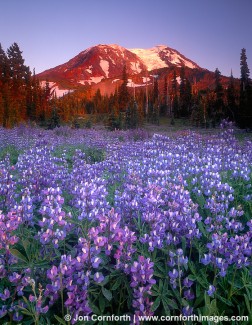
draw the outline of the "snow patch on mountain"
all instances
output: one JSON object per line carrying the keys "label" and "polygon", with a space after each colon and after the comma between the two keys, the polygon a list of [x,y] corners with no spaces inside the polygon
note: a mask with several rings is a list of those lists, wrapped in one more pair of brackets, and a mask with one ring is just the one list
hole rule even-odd
{"label": "snow patch on mountain", "polygon": [[102,82],[101,81],[105,78],[102,76],[98,76],[96,77],[92,77],[90,78],[91,82],[96,83]]}
{"label": "snow patch on mountain", "polygon": [[109,58],[114,65],[116,65],[116,63],[112,57],[110,56]]}
{"label": "snow patch on mountain", "polygon": [[149,80],[150,82],[150,78],[148,77],[142,77],[144,83],[148,82]]}
{"label": "snow patch on mountain", "polygon": [[145,84],[138,84],[133,81],[131,80],[133,79],[128,79],[127,86],[132,88],[137,87],[141,87],[147,85]]}
{"label": "snow patch on mountain", "polygon": [[181,66],[182,64],[190,68],[194,68],[197,66],[190,61],[184,58],[178,53],[175,52],[175,51],[168,49],[166,49],[162,52],[165,53],[167,57],[172,64],[179,65]]}
{"label": "snow patch on mountain", "polygon": [[93,66],[91,64],[86,70],[87,72],[91,74],[92,72]]}
{"label": "snow patch on mountain", "polygon": [[[125,52],[125,48],[122,47],[122,46],[115,44],[109,44],[111,45],[107,45],[109,46],[115,50],[116,50],[116,52],[121,52],[121,55],[124,57],[125,53],[123,52]],[[115,53],[118,55],[116,56],[120,56],[120,55],[119,53]]]}
{"label": "snow patch on mountain", "polygon": [[78,83],[84,85],[87,83],[87,80],[79,80]]}
{"label": "snow patch on mountain", "polygon": [[158,48],[156,47],[154,47],[150,49],[129,49],[131,52],[136,54],[144,63],[147,67],[148,71],[150,71],[156,69],[167,67],[167,64],[163,61],[161,59],[158,54],[159,52]]}
{"label": "snow patch on mountain", "polygon": [[197,68],[198,66],[191,61],[187,59],[177,51],[167,47],[167,46],[163,45],[159,45],[149,49],[129,49],[131,52],[136,54],[143,62],[147,67],[148,72],[149,71],[166,67],[170,66],[169,65],[169,63],[175,65],[180,66],[184,65],[190,68]]}
{"label": "snow patch on mountain", "polygon": [[138,62],[130,62],[131,68],[131,69],[137,73],[141,73],[142,71],[142,69],[140,67],[140,63]]}
{"label": "snow patch on mountain", "polygon": [[96,77],[90,77],[89,79],[85,80],[80,80],[77,82],[84,85],[88,84],[91,85],[93,83],[97,84],[97,83],[101,82],[104,78],[104,76],[98,76]]}
{"label": "snow patch on mountain", "polygon": [[[52,95],[55,93],[57,97],[61,97],[69,93],[69,92],[73,92],[75,90],[64,89],[60,89],[56,83],[54,82],[49,82],[50,92],[51,96]],[[45,87],[47,81],[42,81],[41,82],[40,81],[41,87]]]}
{"label": "snow patch on mountain", "polygon": [[100,60],[100,65],[106,76],[106,78],[108,78],[109,72],[109,62],[106,60]]}

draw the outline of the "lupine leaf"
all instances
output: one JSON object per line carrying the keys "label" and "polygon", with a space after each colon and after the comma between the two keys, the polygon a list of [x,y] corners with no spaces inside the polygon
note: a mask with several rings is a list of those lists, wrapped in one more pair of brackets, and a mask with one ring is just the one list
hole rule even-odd
{"label": "lupine leaf", "polygon": [[112,295],[111,291],[110,291],[104,287],[102,287],[102,292],[105,298],[109,301],[111,301],[113,296]]}
{"label": "lupine leaf", "polygon": [[55,319],[60,323],[58,324],[66,325],[67,325],[67,324],[64,319],[63,319],[56,315],[54,315]]}
{"label": "lupine leaf", "polygon": [[161,302],[161,298],[159,297],[158,296],[151,307],[151,311],[153,311],[154,312],[159,306]]}
{"label": "lupine leaf", "polygon": [[218,299],[224,303],[225,304],[229,306],[233,306],[233,303],[229,300],[225,298],[218,294],[216,294],[217,299]]}
{"label": "lupine leaf", "polygon": [[105,309],[105,301],[103,296],[101,294],[99,297],[99,308],[102,314],[103,314],[103,313]]}
{"label": "lupine leaf", "polygon": [[174,300],[169,298],[165,296],[163,296],[162,299],[162,301],[166,303],[168,306],[172,307],[172,309],[178,309],[178,305],[177,304]]}
{"label": "lupine leaf", "polygon": [[21,260],[27,263],[28,261],[26,257],[19,251],[16,249],[10,249],[11,254]]}
{"label": "lupine leaf", "polygon": [[111,290],[113,291],[118,289],[122,283],[122,279],[120,276],[115,282],[112,287]]}

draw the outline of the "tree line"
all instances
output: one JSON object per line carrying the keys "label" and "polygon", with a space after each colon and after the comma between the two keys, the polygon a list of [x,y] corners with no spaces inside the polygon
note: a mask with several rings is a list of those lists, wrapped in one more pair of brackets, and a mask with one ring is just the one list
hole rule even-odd
{"label": "tree line", "polygon": [[13,43],[5,52],[0,43],[0,124],[4,127],[12,127],[22,122],[31,121],[42,121],[46,119],[50,113],[50,90],[49,83],[46,83],[45,87],[41,87],[39,80],[35,77],[35,71],[31,72],[29,67],[24,64],[24,60],[22,56],[22,53],[17,43]]}
{"label": "tree line", "polygon": [[43,126],[52,127],[58,126],[62,123],[72,123],[73,127],[78,127],[80,118],[86,115],[94,116],[104,116],[110,129],[136,128],[142,125],[144,121],[155,124],[159,124],[160,116],[169,116],[172,124],[178,118],[189,119],[194,126],[215,126],[224,118],[234,121],[239,126],[243,128],[252,128],[252,87],[246,54],[246,49],[242,48],[240,59],[241,76],[239,82],[233,77],[232,72],[227,85],[223,86],[222,77],[218,67],[214,73],[214,84],[212,88],[208,86],[197,89],[197,84],[186,72],[186,67],[176,68],[167,72],[152,75],[146,78],[146,87],[128,87],[127,65],[123,67],[121,83],[112,94],[102,96],[99,89],[92,96],[89,91],[69,93],[59,98],[51,91],[49,81],[42,86],[35,73],[31,73],[30,68],[24,64],[22,53],[17,43],[13,43],[5,53],[0,43],[0,124],[4,127],[11,127],[19,123],[29,121],[34,122]]}

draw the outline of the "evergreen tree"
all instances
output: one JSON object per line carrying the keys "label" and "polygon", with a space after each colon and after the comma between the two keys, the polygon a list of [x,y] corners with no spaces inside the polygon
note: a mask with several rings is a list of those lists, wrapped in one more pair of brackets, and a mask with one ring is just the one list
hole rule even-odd
{"label": "evergreen tree", "polygon": [[4,127],[8,127],[9,125],[9,112],[11,99],[10,96],[10,70],[8,58],[1,45],[0,43],[0,116],[1,114],[0,122]]}
{"label": "evergreen tree", "polygon": [[131,118],[131,108],[129,105],[125,113],[125,127],[126,129],[130,129],[131,127],[131,121],[132,123]]}
{"label": "evergreen tree", "polygon": [[215,105],[213,115],[213,123],[219,122],[223,117],[224,119],[224,100],[223,102],[224,92],[223,87],[221,83],[221,74],[218,68],[216,68],[215,73],[215,91],[214,89],[215,95]]}
{"label": "evergreen tree", "polygon": [[186,116],[189,116],[191,112],[192,100],[192,86],[189,80],[190,79],[186,79],[185,90],[184,100],[186,104]]}
{"label": "evergreen tree", "polygon": [[32,94],[33,92],[32,100],[33,106],[31,114],[31,120],[38,120],[38,114],[41,110],[41,98],[42,90],[38,79],[36,78],[35,69],[33,70],[32,83]]}
{"label": "evergreen tree", "polygon": [[[9,65],[8,58],[0,43],[0,85],[3,86],[3,84],[7,82],[10,76],[10,71]],[[1,92],[1,87],[0,90]]]}
{"label": "evergreen tree", "polygon": [[50,85],[48,80],[47,79],[44,87],[42,90],[42,100],[41,109],[39,115],[39,122],[43,124],[50,119],[51,114],[50,103],[51,97],[52,97]]}
{"label": "evergreen tree", "polygon": [[204,103],[204,98],[203,100],[199,93],[195,99],[193,107],[192,105],[191,121],[193,125],[197,127],[204,126],[206,119]]}
{"label": "evergreen tree", "polygon": [[180,116],[183,117],[187,117],[189,116],[191,103],[192,97],[192,92],[191,85],[190,81],[186,78],[185,73],[185,69],[184,64],[181,68],[180,75],[179,95],[179,106]]}
{"label": "evergreen tree", "polygon": [[7,50],[8,59],[10,72],[10,77],[11,99],[11,103],[9,109],[10,124],[13,125],[17,124],[18,122],[26,120],[27,116],[26,115],[26,83],[27,73],[29,73],[29,69],[24,65],[24,60],[22,56],[22,53],[17,43],[13,43]]}
{"label": "evergreen tree", "polygon": [[116,114],[116,110],[113,106],[109,115],[108,122],[108,127],[110,131],[113,131],[117,129],[122,129],[123,125],[121,124],[123,124],[122,119],[123,121],[122,112],[119,112],[119,113],[118,117]]}
{"label": "evergreen tree", "polygon": [[158,77],[156,76],[154,76],[153,88],[152,101],[153,104],[157,101],[159,100],[159,96],[158,81]]}
{"label": "evergreen tree", "polygon": [[13,84],[13,87],[15,91],[19,90],[19,88],[23,86],[26,76],[28,71],[26,66],[24,64],[24,60],[22,56],[22,53],[17,43],[15,43],[9,47],[7,51],[8,59],[9,59],[10,71],[10,76],[12,80]]}
{"label": "evergreen tree", "polygon": [[172,110],[172,118],[175,117],[179,117],[179,107],[178,92],[178,88],[177,77],[176,70],[174,70],[171,86],[171,92]]}
{"label": "evergreen tree", "polygon": [[241,69],[241,90],[243,93],[250,84],[250,80],[249,79],[250,73],[247,62],[246,50],[244,47],[241,51],[240,65]]}
{"label": "evergreen tree", "polygon": [[93,99],[94,105],[94,112],[95,114],[100,113],[101,113],[102,107],[102,98],[101,94],[100,89],[98,89],[95,94]]}
{"label": "evergreen tree", "polygon": [[109,112],[111,112],[112,108],[117,114],[119,111],[119,105],[118,100],[119,102],[118,94],[118,90],[116,87],[115,93],[110,95],[109,102],[108,101],[109,108]]}
{"label": "evergreen tree", "polygon": [[159,117],[160,113],[159,110],[159,105],[157,100],[156,100],[153,106],[152,119],[152,123],[157,124],[155,125],[159,125]]}
{"label": "evergreen tree", "polygon": [[49,120],[48,127],[49,129],[53,129],[60,126],[60,118],[58,109],[55,106],[52,110],[51,118]]}
{"label": "evergreen tree", "polygon": [[134,129],[138,127],[139,123],[138,112],[138,106],[136,101],[135,100],[132,107],[131,116],[131,125],[130,127]]}
{"label": "evergreen tree", "polygon": [[187,104],[185,99],[186,87],[185,69],[184,65],[182,65],[180,72],[180,76],[179,93],[179,106],[180,116],[184,117],[186,116],[187,108]]}
{"label": "evergreen tree", "polygon": [[35,114],[34,109],[35,111],[34,102],[34,90],[35,90],[33,86],[32,77],[29,67],[26,67],[27,71],[26,72],[25,78],[26,94],[26,115],[29,120],[34,120]]}
{"label": "evergreen tree", "polygon": [[126,65],[124,65],[123,70],[122,79],[122,83],[120,87],[119,86],[118,97],[119,110],[124,111],[127,109],[130,100],[130,96],[127,85],[128,81],[128,78],[126,70]]}
{"label": "evergreen tree", "polygon": [[231,70],[231,75],[230,77],[228,86],[227,91],[227,107],[228,111],[227,114],[230,120],[235,121],[237,116],[237,109],[235,92],[234,79],[234,78]]}
{"label": "evergreen tree", "polygon": [[22,52],[16,42],[7,49],[7,54],[5,53],[0,43],[0,123],[5,127],[11,127],[23,121],[30,120],[38,120],[39,118],[44,121],[49,118],[51,113],[49,109],[50,91],[49,82],[43,91],[38,80],[36,79],[34,70],[33,77],[29,67],[24,64],[24,60],[22,56]]}
{"label": "evergreen tree", "polygon": [[252,128],[252,111],[251,107],[252,103],[252,95],[251,82],[249,77],[250,73],[247,62],[246,50],[244,48],[241,50],[240,65],[241,69],[240,88],[240,104],[238,118],[238,123],[240,127],[245,128]]}
{"label": "evergreen tree", "polygon": [[93,114],[94,112],[94,102],[92,100],[88,100],[90,101],[87,101],[86,106],[86,110],[87,114]]}
{"label": "evergreen tree", "polygon": [[163,87],[161,99],[160,114],[160,115],[164,116],[169,115],[168,98],[168,84],[167,77],[164,77]]}

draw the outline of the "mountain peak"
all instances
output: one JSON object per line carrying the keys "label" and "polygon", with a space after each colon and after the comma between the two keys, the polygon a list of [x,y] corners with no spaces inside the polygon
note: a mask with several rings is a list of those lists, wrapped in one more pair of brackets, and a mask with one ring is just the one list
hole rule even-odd
{"label": "mountain peak", "polygon": [[199,68],[199,66],[194,62],[188,59],[183,55],[176,50],[169,47],[165,45],[158,45],[148,49],[140,49],[138,48],[129,50],[139,56],[146,66],[148,71],[154,70],[166,67],[170,67],[175,65],[180,67],[183,65],[190,68]]}
{"label": "mountain peak", "polygon": [[167,68],[177,66],[179,67],[184,66],[191,68],[199,68],[198,65],[181,54],[177,51],[165,45],[157,45],[148,49],[135,48],[137,49],[128,49],[117,44],[99,44],[94,46],[90,47],[83,51],[67,62],[54,68],[50,69],[38,74],[40,80],[48,80],[58,85],[63,84],[69,84],[70,89],[76,88],[82,85],[86,86],[96,84],[107,79],[114,79],[110,81],[113,83],[121,78],[123,67],[126,63],[128,78],[137,77],[140,81],[145,76],[147,71],[157,70],[163,68]]}
{"label": "mountain peak", "polygon": [[162,50],[167,48],[167,45],[166,45],[160,44],[162,45],[157,45],[152,48],[158,48],[156,49]]}

